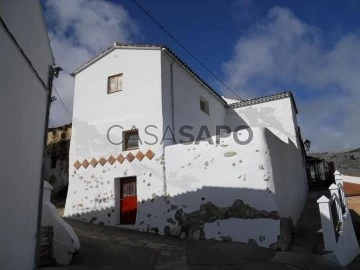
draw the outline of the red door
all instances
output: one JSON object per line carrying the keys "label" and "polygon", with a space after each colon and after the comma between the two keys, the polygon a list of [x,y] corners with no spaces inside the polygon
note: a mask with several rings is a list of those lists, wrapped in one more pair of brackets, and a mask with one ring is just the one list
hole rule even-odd
{"label": "red door", "polygon": [[137,200],[136,181],[136,177],[130,177],[128,178],[124,178],[119,181],[121,181],[120,194],[121,194],[120,199],[120,224],[135,224],[137,211]]}

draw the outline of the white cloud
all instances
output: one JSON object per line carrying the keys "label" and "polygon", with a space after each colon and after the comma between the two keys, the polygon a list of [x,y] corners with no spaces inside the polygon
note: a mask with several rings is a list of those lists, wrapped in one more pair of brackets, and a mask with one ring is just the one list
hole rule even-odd
{"label": "white cloud", "polygon": [[268,13],[267,17],[258,21],[249,31],[238,40],[231,59],[222,66],[228,83],[233,89],[238,89],[240,94],[244,97],[254,97],[273,92],[279,85],[286,86],[286,89],[278,89],[278,91],[290,89],[294,90],[299,109],[299,116],[303,135],[313,141],[313,150],[339,150],[346,147],[359,147],[360,127],[357,117],[360,103],[360,78],[359,74],[360,66],[360,37],[359,32],[343,34],[334,44],[325,43],[324,33],[319,29],[300,20],[288,9],[274,6]]}
{"label": "white cloud", "polygon": [[[132,37],[138,34],[138,30],[136,22],[131,18],[126,10],[120,5],[106,1],[94,0],[47,0],[44,5],[45,7],[45,16],[48,22],[49,34],[53,51],[57,65],[65,69],[60,74],[59,78],[55,80],[55,86],[66,106],[72,113],[73,99],[74,79],[69,75],[73,70],[99,53],[112,45],[113,41],[126,42],[131,42]],[[71,118],[58,99],[52,105],[50,116],[50,126],[56,126],[71,122]],[[56,92],[52,93],[56,96]]]}

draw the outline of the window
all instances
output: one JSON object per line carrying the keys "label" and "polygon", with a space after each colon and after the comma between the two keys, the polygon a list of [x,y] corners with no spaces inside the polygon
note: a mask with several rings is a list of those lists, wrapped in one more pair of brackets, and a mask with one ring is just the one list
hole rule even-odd
{"label": "window", "polygon": [[200,109],[207,114],[209,114],[209,105],[208,101],[203,98],[200,98]]}
{"label": "window", "polygon": [[115,75],[108,77],[108,94],[120,91],[124,90],[123,89],[123,74],[119,74]]}
{"label": "window", "polygon": [[56,167],[57,159],[55,157],[51,157],[51,169],[57,168]]}
{"label": "window", "polygon": [[123,134],[123,150],[127,150],[138,149],[139,147],[139,139],[138,130],[136,129],[131,129],[133,130],[124,131]]}

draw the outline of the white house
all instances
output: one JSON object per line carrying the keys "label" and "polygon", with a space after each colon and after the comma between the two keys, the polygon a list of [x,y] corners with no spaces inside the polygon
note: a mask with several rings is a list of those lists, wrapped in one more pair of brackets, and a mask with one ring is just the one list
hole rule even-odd
{"label": "white house", "polygon": [[6,0],[0,0],[0,119],[2,127],[0,137],[1,151],[0,202],[0,214],[1,218],[0,231],[0,269],[34,269],[36,265],[35,257],[40,223],[42,181],[43,154],[46,143],[45,134],[47,123],[46,116],[50,98],[48,87],[52,77],[50,71],[54,61],[39,0],[16,1]]}
{"label": "white house", "polygon": [[73,72],[75,79],[74,106],[69,163],[69,188],[64,215],[93,223],[125,227],[184,238],[203,239],[211,238],[257,244],[261,246],[277,248],[286,237],[284,229],[288,223],[296,224],[306,199],[307,187],[301,140],[296,118],[297,111],[293,95],[289,92],[246,101],[235,101],[230,105],[168,48],[163,46],[124,44],[116,43],[111,47]]}

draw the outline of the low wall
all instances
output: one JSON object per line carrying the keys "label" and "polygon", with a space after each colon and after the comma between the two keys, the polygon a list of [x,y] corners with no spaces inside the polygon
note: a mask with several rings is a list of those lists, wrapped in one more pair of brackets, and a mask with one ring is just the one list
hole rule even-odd
{"label": "low wall", "polygon": [[243,145],[237,144],[232,137],[222,139],[220,145],[211,145],[207,142],[200,142],[199,144],[179,145],[168,146],[165,151],[167,192],[173,205],[181,209],[175,217],[178,226],[172,226],[172,231],[185,234],[190,237],[196,238],[200,237],[207,239],[213,238],[221,240],[229,240],[247,243],[256,243],[261,246],[268,247],[277,241],[280,233],[280,223],[276,205],[271,172],[271,165],[269,149],[266,143],[264,129],[256,127],[253,131],[253,138],[250,143]]}
{"label": "low wall", "polygon": [[273,189],[276,194],[276,204],[281,217],[291,217],[293,224],[296,225],[306,202],[308,189],[304,163],[301,152],[291,140],[286,143],[282,140],[281,140],[270,131],[266,129],[265,132],[265,137],[269,150],[271,163],[270,167],[273,179],[271,188]]}

